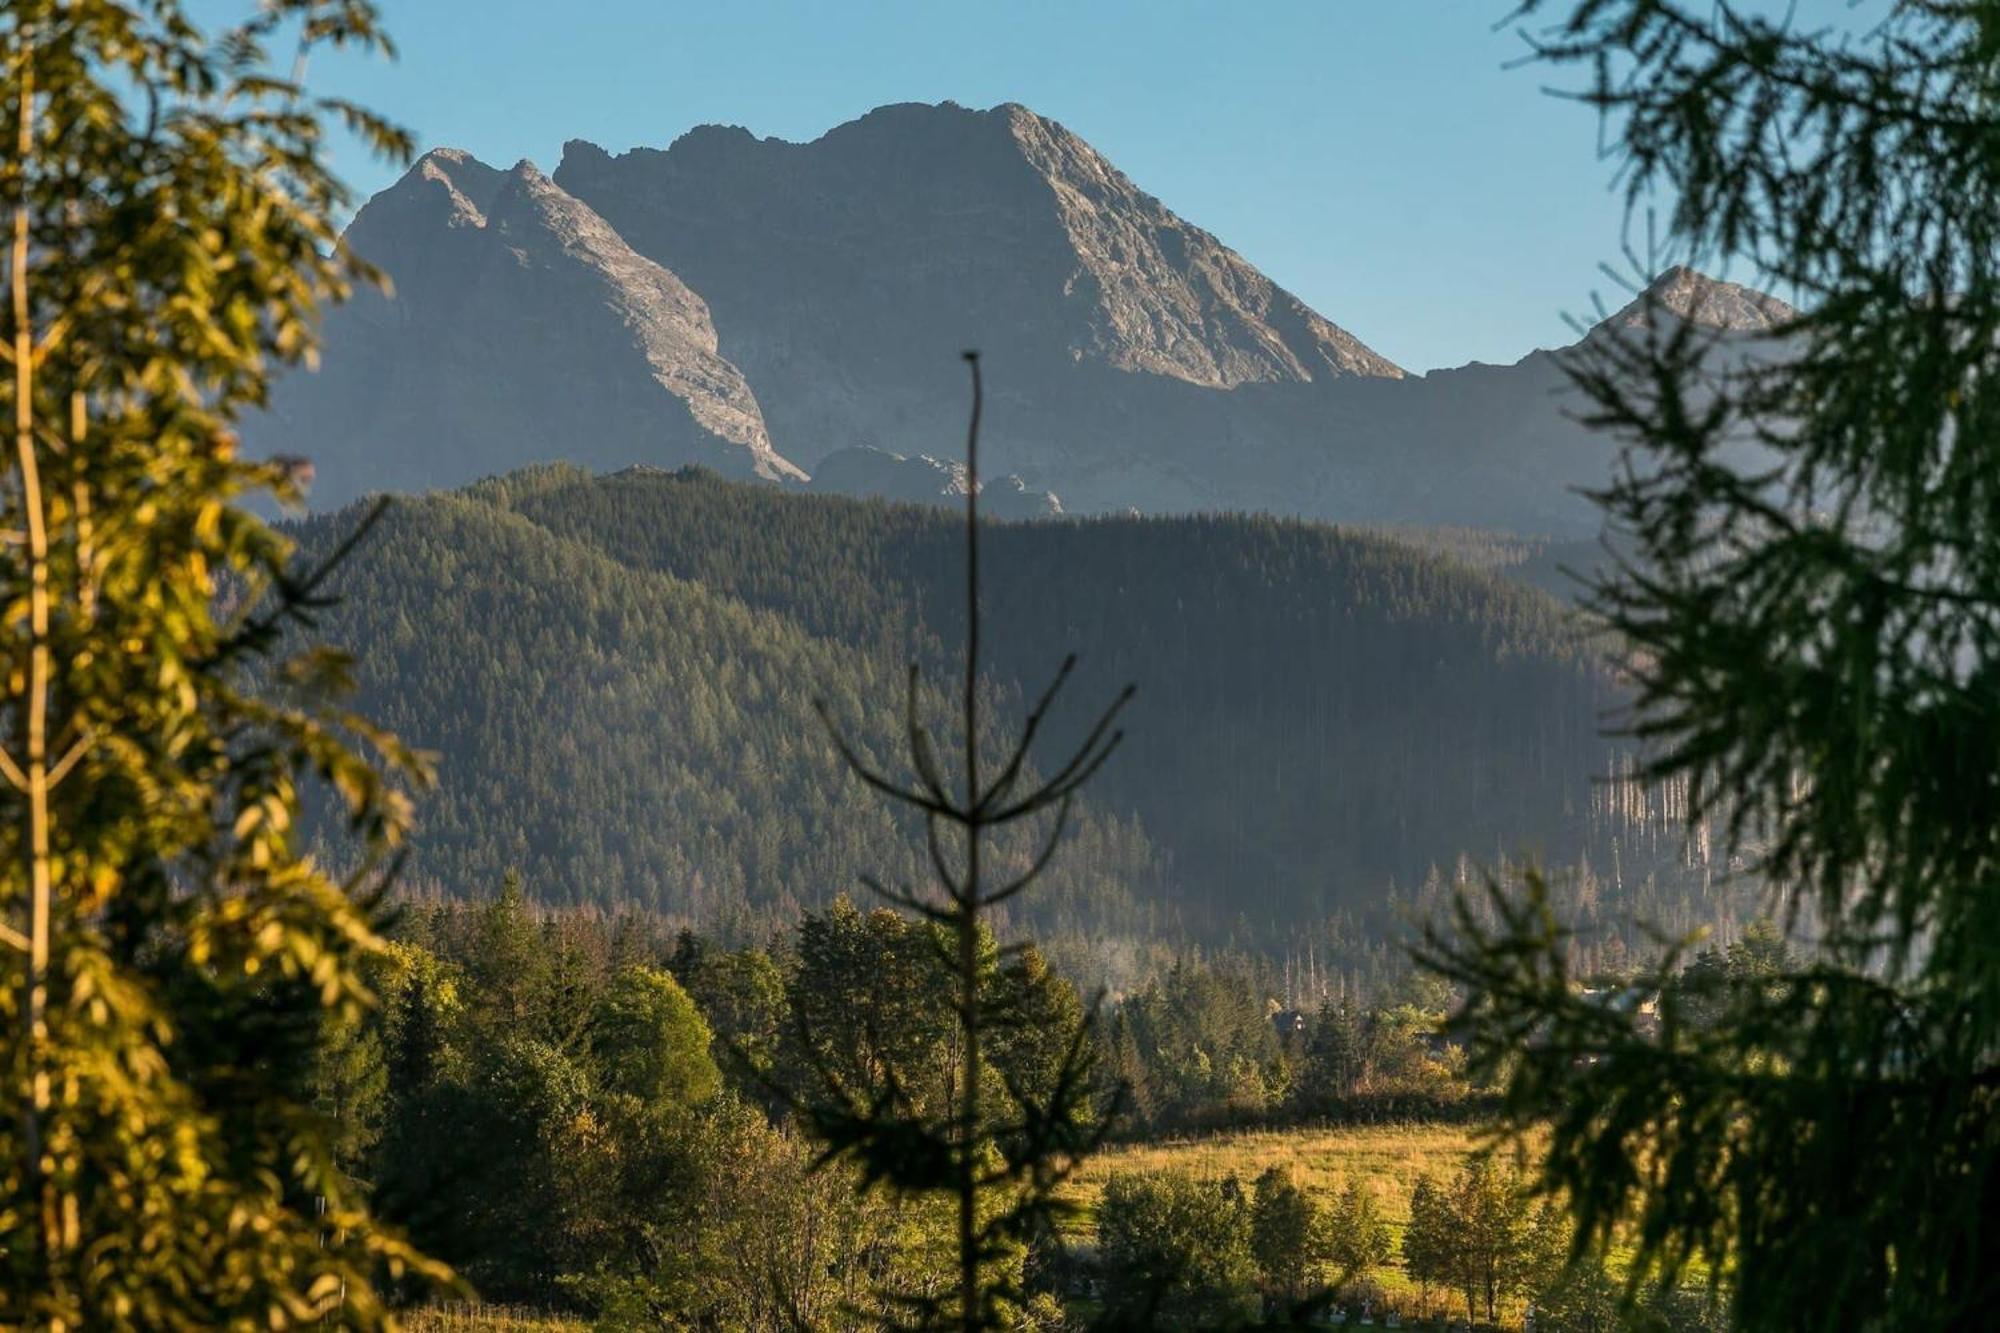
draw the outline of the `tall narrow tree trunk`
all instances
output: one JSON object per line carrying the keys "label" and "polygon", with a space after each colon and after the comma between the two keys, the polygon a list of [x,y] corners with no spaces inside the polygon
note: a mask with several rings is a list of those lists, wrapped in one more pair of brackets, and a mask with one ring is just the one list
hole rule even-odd
{"label": "tall narrow tree trunk", "polygon": [[[976,1218],[980,1092],[980,1025],[978,1007],[978,934],[981,900],[981,822],[974,818],[966,823],[965,891],[960,913],[959,950],[963,1113],[960,1142],[959,1215],[961,1321],[968,1333],[983,1326],[979,1308],[979,1262]],[[967,450],[967,634],[963,700],[966,806],[969,811],[979,804],[977,681],[980,646],[977,441],[981,408],[981,389],[975,366],[973,403]]]}
{"label": "tall narrow tree trunk", "polygon": [[[23,754],[15,780],[25,799],[29,878],[29,925],[21,1011],[25,1092],[22,1129],[27,1182],[38,1195],[43,1174],[43,1129],[50,1098],[46,1053],[52,883],[48,746],[49,681],[51,676],[48,536],[35,442],[34,388],[35,352],[29,286],[31,232],[25,180],[14,210],[9,274],[12,295],[16,457],[29,577],[29,629],[27,675],[20,732]],[[36,145],[33,35],[22,34],[19,58],[21,65],[16,151],[18,170],[25,173]]]}

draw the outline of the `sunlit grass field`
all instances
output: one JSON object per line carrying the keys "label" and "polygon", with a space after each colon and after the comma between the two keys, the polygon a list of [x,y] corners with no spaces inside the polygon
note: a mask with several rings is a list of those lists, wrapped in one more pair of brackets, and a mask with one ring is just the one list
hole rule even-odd
{"label": "sunlit grass field", "polygon": [[1275,1164],[1288,1167],[1299,1184],[1327,1202],[1355,1179],[1374,1193],[1383,1213],[1399,1230],[1408,1218],[1409,1193],[1418,1177],[1426,1171],[1443,1183],[1482,1142],[1476,1128],[1425,1124],[1245,1132],[1111,1148],[1084,1162],[1066,1198],[1086,1211],[1075,1227],[1078,1235],[1087,1236],[1095,1229],[1088,1216],[1108,1177],[1118,1171],[1154,1172],[1176,1168],[1207,1179],[1235,1175],[1247,1190],[1259,1174]]}
{"label": "sunlit grass field", "polygon": [[1074,1179],[1065,1199],[1080,1210],[1067,1229],[1074,1240],[1094,1241],[1094,1208],[1108,1176],[1120,1170],[1147,1172],[1177,1169],[1210,1179],[1235,1174],[1247,1191],[1262,1171],[1281,1164],[1325,1207],[1353,1180],[1372,1193],[1391,1230],[1398,1257],[1373,1278],[1391,1300],[1414,1305],[1418,1290],[1400,1268],[1400,1242],[1409,1218],[1410,1193],[1418,1177],[1427,1172],[1444,1185],[1471,1153],[1486,1145],[1477,1128],[1457,1125],[1414,1124],[1234,1133],[1113,1148],[1087,1160]]}

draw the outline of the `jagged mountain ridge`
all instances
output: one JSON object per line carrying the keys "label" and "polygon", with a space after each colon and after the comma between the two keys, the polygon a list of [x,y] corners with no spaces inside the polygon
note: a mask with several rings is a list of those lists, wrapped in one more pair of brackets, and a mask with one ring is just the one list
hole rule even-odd
{"label": "jagged mountain ridge", "polygon": [[[1573,422],[1558,353],[1536,352],[1516,363],[1407,375],[1140,189],[1074,133],[1015,104],[978,112],[951,104],[887,106],[802,144],[711,126],[617,156],[573,140],[551,180],[525,164],[503,174],[455,151],[435,152],[359,215],[348,239],[397,279],[399,297],[338,313],[329,325],[324,374],[281,384],[274,419],[250,425],[254,445],[315,458],[321,504],[368,490],[446,487],[540,458],[598,466],[703,464],[734,476],[798,482],[829,459],[864,492],[934,500],[951,492],[915,472],[924,456],[953,453],[966,402],[960,348],[979,346],[987,365],[986,472],[1019,474],[1009,491],[1057,494],[1065,512],[1252,510],[1361,523],[1468,525],[1574,537],[1594,531],[1597,516],[1574,491],[1603,481],[1611,448]],[[1666,310],[1748,340],[1764,336],[1789,308],[1759,293],[1677,269],[1606,324],[1622,328]],[[495,225],[485,213],[503,195],[534,203]]]}
{"label": "jagged mountain ridge", "polygon": [[270,420],[253,424],[253,438],[313,459],[318,498],[335,502],[368,490],[424,490],[557,455],[605,469],[640,462],[706,465],[726,475],[803,482],[805,474],[774,450],[756,396],[738,369],[716,353],[716,334],[706,303],[674,274],[632,250],[603,220],[526,161],[503,173],[453,149],[429,153],[395,186],[372,199],[348,229],[349,244],[390,276],[393,294],[366,292],[328,317],[323,371],[289,377],[279,386]]}
{"label": "jagged mountain ridge", "polygon": [[[868,447],[854,447],[826,456],[816,467],[809,486],[815,491],[846,496],[938,505],[962,503],[971,485],[966,464],[924,455],[910,457]],[[980,482],[981,514],[999,519],[1029,519],[1054,517],[1064,513],[1060,498],[1052,493],[1030,489],[1016,474]]]}

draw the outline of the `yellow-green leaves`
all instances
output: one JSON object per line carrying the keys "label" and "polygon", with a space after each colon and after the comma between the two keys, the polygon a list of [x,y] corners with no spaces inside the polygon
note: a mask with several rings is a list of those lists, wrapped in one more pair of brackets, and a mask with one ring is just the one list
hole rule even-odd
{"label": "yellow-green leaves", "polygon": [[[372,1285],[381,1273],[439,1275],[437,1268],[374,1226],[330,1155],[293,1044],[370,999],[360,967],[381,946],[352,889],[369,883],[410,820],[403,784],[424,780],[421,758],[335,702],[353,681],[345,658],[301,649],[319,582],[290,568],[290,546],[235,502],[260,488],[297,499],[289,470],[239,458],[231,420],[265,398],[273,373],[310,355],[319,307],[368,276],[335,240],[347,193],[322,162],[321,116],[332,114],[381,153],[405,153],[406,137],[363,111],[317,104],[275,72],[263,44],[283,31],[286,42],[384,47],[369,0],[268,0],[236,31],[207,35],[173,1],[23,0],[0,30],[0,221],[13,244],[0,283],[0,420],[9,432],[0,484],[0,541],[0,770],[0,918],[31,947],[0,949],[0,1326],[136,1329],[387,1325],[392,1319]],[[352,877],[337,882],[299,846],[301,788],[314,782],[340,794],[354,839],[331,854]]]}

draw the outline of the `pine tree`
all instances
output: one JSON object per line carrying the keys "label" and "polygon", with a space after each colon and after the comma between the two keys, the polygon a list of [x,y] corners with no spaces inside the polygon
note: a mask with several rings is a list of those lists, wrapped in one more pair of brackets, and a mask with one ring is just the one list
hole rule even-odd
{"label": "pine tree", "polygon": [[1372,1193],[1358,1181],[1350,1181],[1326,1219],[1328,1238],[1326,1247],[1329,1260],[1344,1285],[1362,1282],[1391,1258],[1393,1247],[1387,1223],[1381,1216]]}
{"label": "pine tree", "polygon": [[[870,1185],[882,1183],[907,1196],[949,1198],[956,1211],[957,1281],[949,1295],[902,1293],[901,1306],[911,1326],[985,1329],[1007,1325],[1028,1298],[1009,1274],[1008,1258],[1052,1228],[1061,1185],[1108,1131],[1116,1108],[1094,1115],[1094,1008],[1071,1025],[1054,1068],[1032,1081],[989,1062],[996,1033],[1031,1019],[986,983],[994,955],[986,916],[1026,891],[1058,851],[1077,793],[1113,754],[1122,738],[1114,723],[1133,691],[1128,687],[1045,780],[1032,777],[1030,750],[1076,662],[1068,659],[1030,711],[1016,740],[990,768],[981,717],[982,669],[978,444],[982,402],[978,358],[971,352],[972,406],[967,442],[966,609],[957,783],[942,769],[930,730],[919,716],[919,668],[909,670],[906,707],[909,779],[886,777],[839,736],[823,703],[820,713],[848,765],[867,786],[921,818],[935,887],[930,891],[873,877],[864,882],[880,897],[941,929],[951,980],[950,1012],[957,1060],[943,1105],[930,1107],[894,1076],[866,1085],[837,1077],[824,1061],[819,1095],[802,1098],[799,1106],[830,1160],[852,1160]],[[995,872],[989,842],[995,832],[1039,818],[1044,840],[1025,864]],[[1004,1098],[984,1085],[996,1074],[1006,1082]],[[1016,1113],[1004,1121],[995,1112],[1003,1102]]]}
{"label": "pine tree", "polygon": [[1327,1219],[1283,1166],[1272,1166],[1259,1176],[1253,1186],[1251,1214],[1251,1251],[1268,1285],[1287,1303],[1296,1303],[1319,1286],[1327,1247]]}
{"label": "pine tree", "polygon": [[1453,1242],[1448,1208],[1442,1192],[1433,1178],[1426,1172],[1419,1176],[1413,1187],[1410,1204],[1410,1220],[1405,1229],[1401,1247],[1406,1273],[1419,1283],[1422,1308],[1428,1312],[1431,1283],[1450,1281],[1453,1268],[1451,1256]]}

